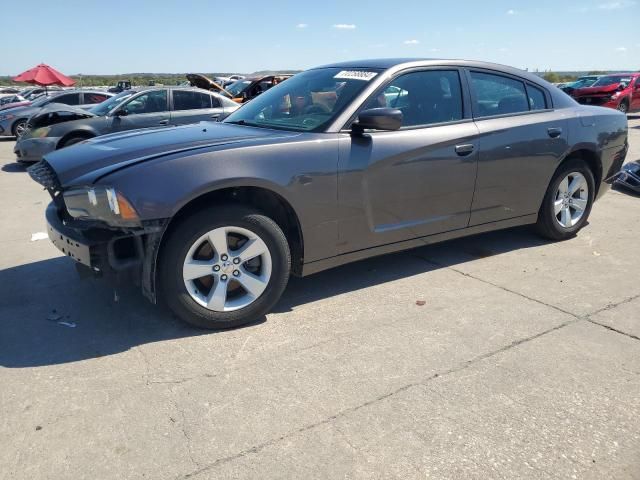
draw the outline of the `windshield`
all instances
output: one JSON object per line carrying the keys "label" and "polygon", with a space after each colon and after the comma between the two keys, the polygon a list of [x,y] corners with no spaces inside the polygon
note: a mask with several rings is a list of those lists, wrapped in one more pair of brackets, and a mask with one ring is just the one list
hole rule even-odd
{"label": "windshield", "polygon": [[369,83],[380,71],[359,69],[343,70],[337,67],[311,70],[298,74],[270,89],[248,103],[228,117],[224,122],[245,124],[260,127],[299,131],[319,131],[333,120]]}
{"label": "windshield", "polygon": [[248,80],[241,80],[236,82],[235,82],[225,88],[233,97],[240,97],[242,91],[246,89],[252,82]]}
{"label": "windshield", "polygon": [[135,92],[131,90],[126,90],[104,101],[89,109],[89,113],[90,112],[98,116],[105,116],[110,111],[117,106],[124,100],[129,97]]}
{"label": "windshield", "polygon": [[627,75],[614,75],[602,77],[590,86],[596,87],[599,86],[608,86],[620,83],[629,84],[631,80],[631,77]]}

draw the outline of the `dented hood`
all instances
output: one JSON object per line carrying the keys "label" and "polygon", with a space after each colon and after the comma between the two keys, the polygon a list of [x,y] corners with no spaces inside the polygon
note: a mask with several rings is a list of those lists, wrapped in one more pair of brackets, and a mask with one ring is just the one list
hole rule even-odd
{"label": "dented hood", "polygon": [[202,122],[197,124],[175,127],[163,127],[137,130],[121,133],[109,134],[85,141],[68,148],[55,151],[46,155],[44,159],[54,170],[62,187],[89,185],[105,175],[128,166],[178,153],[187,154],[187,152],[209,151],[223,145],[238,144],[243,146],[276,138],[298,136],[298,132],[288,132],[213,122]]}
{"label": "dented hood", "polygon": [[201,74],[187,74],[186,77],[192,86],[203,89],[207,90],[211,90],[222,94],[226,96],[230,97],[230,95],[222,86],[205,76]]}
{"label": "dented hood", "polygon": [[63,112],[76,113],[81,114],[85,116],[92,117],[96,115],[85,109],[79,107],[65,104],[57,103],[50,103],[40,109],[36,115],[34,115],[34,118],[47,114],[58,112]]}
{"label": "dented hood", "polygon": [[577,89],[572,92],[572,96],[578,96],[600,94],[604,94],[616,92],[619,87],[622,83],[616,83],[609,85],[605,86],[587,87]]}

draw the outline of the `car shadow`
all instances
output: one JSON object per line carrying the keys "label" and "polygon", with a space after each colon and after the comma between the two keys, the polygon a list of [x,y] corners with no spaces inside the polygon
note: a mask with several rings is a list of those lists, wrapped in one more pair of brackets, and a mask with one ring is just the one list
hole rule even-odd
{"label": "car shadow", "polygon": [[1,169],[3,172],[12,173],[25,173],[30,165],[17,162],[13,162],[15,163],[10,163],[3,165]]}
{"label": "car shadow", "polygon": [[[4,286],[0,300],[0,366],[8,368],[25,368],[68,363],[120,353],[139,345],[187,337],[216,334],[210,331],[195,329],[174,318],[168,311],[147,301],[139,292],[139,288],[128,285],[115,289],[100,279],[81,280],[77,275],[73,262],[63,256],[0,270],[0,285]],[[546,243],[525,229],[513,229],[500,232],[495,232],[360,261],[303,278],[292,278],[283,297],[273,310],[274,313],[290,311],[302,305],[414,275],[424,274],[442,268],[515,250],[540,246]],[[266,319],[263,318],[243,329],[255,328]]]}

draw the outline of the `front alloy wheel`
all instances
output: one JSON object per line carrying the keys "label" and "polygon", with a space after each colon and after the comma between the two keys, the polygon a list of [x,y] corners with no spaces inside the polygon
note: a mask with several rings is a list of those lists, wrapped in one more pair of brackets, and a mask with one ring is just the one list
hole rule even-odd
{"label": "front alloy wheel", "polygon": [[271,277],[272,267],[271,255],[264,241],[252,231],[236,226],[227,226],[217,228],[203,235],[195,241],[187,253],[183,267],[183,277],[187,291],[193,300],[207,309],[218,312],[232,311],[246,307],[255,301],[265,290]]}
{"label": "front alloy wheel", "polygon": [[289,277],[291,261],[288,242],[280,227],[270,218],[245,206],[229,204],[195,212],[176,220],[165,234],[161,247],[158,265],[158,297],[181,319],[198,327],[214,329],[231,328],[260,319],[273,308],[285,289]]}

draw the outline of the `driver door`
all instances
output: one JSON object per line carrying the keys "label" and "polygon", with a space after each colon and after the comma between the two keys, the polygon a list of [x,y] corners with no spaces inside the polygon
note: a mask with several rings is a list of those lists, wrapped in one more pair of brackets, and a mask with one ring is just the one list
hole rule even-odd
{"label": "driver door", "polygon": [[477,170],[478,148],[478,131],[468,112],[468,98],[463,89],[460,70],[454,68],[421,70],[403,74],[390,81],[383,90],[373,95],[364,108],[386,107],[397,108],[403,112],[403,124],[399,131],[369,131],[361,135],[345,134],[341,141],[338,179],[339,201],[341,216],[339,223],[339,254],[463,228],[468,226]]}
{"label": "driver door", "polygon": [[[153,90],[144,92],[133,97],[120,108],[113,120],[113,131],[115,132],[141,128],[165,126],[169,124],[170,115],[169,111],[167,89]],[[125,114],[117,114],[121,112]]]}

